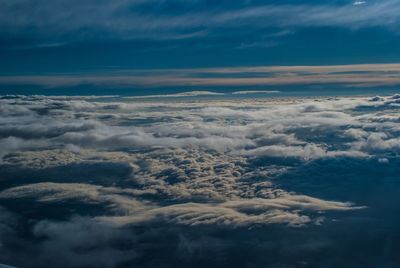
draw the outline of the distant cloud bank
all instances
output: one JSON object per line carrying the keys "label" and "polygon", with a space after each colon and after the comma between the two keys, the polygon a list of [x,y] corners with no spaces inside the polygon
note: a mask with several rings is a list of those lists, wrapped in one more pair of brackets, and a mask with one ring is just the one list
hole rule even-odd
{"label": "distant cloud bank", "polygon": [[[335,84],[347,87],[371,87],[400,85],[400,64],[364,64],[360,65],[305,66],[280,66],[248,67],[183,69],[125,70],[87,74],[30,75],[9,76],[9,75],[0,76],[0,83],[4,88],[8,85],[35,85],[52,88],[63,87],[69,87],[81,85],[128,87],[198,87],[271,86],[327,84]],[[204,95],[221,94],[214,92],[197,90],[190,92],[171,95],[175,97],[192,95]],[[275,93],[276,91],[267,91],[263,93]],[[260,94],[263,91],[257,90]]]}

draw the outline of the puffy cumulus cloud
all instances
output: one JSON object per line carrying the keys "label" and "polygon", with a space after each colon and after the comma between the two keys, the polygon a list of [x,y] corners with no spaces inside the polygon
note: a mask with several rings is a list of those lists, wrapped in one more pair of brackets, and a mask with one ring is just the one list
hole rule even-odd
{"label": "puffy cumulus cloud", "polygon": [[7,154],[15,151],[28,149],[32,150],[36,147],[40,147],[47,146],[47,142],[42,140],[36,140],[32,142],[28,140],[25,140],[11,136],[6,138],[0,139],[0,157],[2,157]]}
{"label": "puffy cumulus cloud", "polygon": [[[399,152],[400,121],[398,117],[398,105],[399,96],[368,97],[247,100],[240,102],[218,98],[211,101],[178,100],[158,102],[119,98],[110,99],[75,97],[11,96],[0,98],[0,141],[1,171],[0,202],[8,211],[0,214],[0,249],[4,254],[0,262],[12,265],[27,266],[15,256],[31,257],[36,266],[79,267],[85,266],[110,267],[126,264],[149,266],[148,258],[153,250],[160,256],[168,247],[168,254],[176,256],[180,250],[197,252],[205,249],[202,243],[208,239],[198,236],[200,231],[212,241],[221,241],[218,252],[232,245],[215,233],[219,230],[231,232],[233,241],[243,233],[254,229],[281,228],[279,232],[299,232],[332,226],[339,215],[354,215],[373,203],[365,203],[362,198],[346,195],[346,190],[326,187],[324,191],[309,191],[315,184],[333,180],[335,171],[345,162],[354,163],[355,171],[344,170],[337,181],[357,172],[364,177],[360,167],[374,163],[389,167],[389,172],[396,173],[392,165]],[[299,180],[303,187],[292,189],[286,180]],[[187,237],[196,237],[193,250],[186,243]]]}
{"label": "puffy cumulus cloud", "polygon": [[361,151],[351,150],[341,151],[337,150],[333,151],[327,151],[326,148],[312,144],[308,144],[304,146],[283,146],[279,145],[263,146],[252,150],[248,150],[243,153],[247,155],[262,156],[280,158],[298,158],[306,161],[326,157],[366,157],[369,155]]}
{"label": "puffy cumulus cloud", "polygon": [[366,137],[357,142],[356,141],[353,145],[356,149],[360,149],[366,151],[377,151],[385,153],[390,152],[399,152],[400,148],[400,138],[394,137],[388,137],[387,133],[378,132],[374,132],[376,133],[371,133]]}
{"label": "puffy cumulus cloud", "polygon": [[[273,103],[265,107],[259,107],[260,103],[249,103],[247,108],[242,109],[235,104],[216,104],[211,107],[196,103],[178,105],[183,108],[184,113],[171,109],[171,105],[163,104],[159,105],[130,103],[91,102],[87,100],[79,100],[45,99],[37,97],[23,97],[19,99],[2,99],[8,105],[21,106],[32,111],[27,115],[6,115],[1,122],[1,131],[0,136],[6,138],[12,137],[27,140],[47,139],[48,147],[71,143],[76,146],[96,148],[145,148],[157,146],[178,148],[185,147],[203,147],[220,151],[231,151],[236,149],[257,147],[262,143],[273,143],[278,139],[284,140],[288,143],[298,143],[294,134],[303,128],[311,125],[315,128],[328,128],[359,124],[351,115],[338,110],[354,107],[361,100],[337,100],[326,102],[299,103],[285,107]],[[17,117],[19,122],[14,122]]]}
{"label": "puffy cumulus cloud", "polygon": [[54,149],[30,151],[19,151],[8,155],[3,159],[3,163],[11,165],[10,164],[37,169],[42,169],[60,166],[64,166],[76,163],[87,164],[94,163],[127,163],[135,161],[134,155],[125,152],[99,151],[88,149],[84,149],[72,144],[67,144],[62,148],[58,149]]}

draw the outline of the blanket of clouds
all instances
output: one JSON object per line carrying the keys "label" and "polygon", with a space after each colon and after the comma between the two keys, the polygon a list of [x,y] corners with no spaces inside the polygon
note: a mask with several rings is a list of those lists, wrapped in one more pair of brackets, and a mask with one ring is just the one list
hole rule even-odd
{"label": "blanket of clouds", "polygon": [[[9,95],[0,97],[0,264],[22,267],[259,267],[393,267],[400,265],[398,253],[400,249],[399,211],[400,95],[377,97],[328,97],[251,99],[247,98],[232,100],[220,98],[209,100],[193,99],[194,93],[175,96],[156,101],[108,96],[100,97],[54,97]],[[244,91],[236,95],[247,96]]]}

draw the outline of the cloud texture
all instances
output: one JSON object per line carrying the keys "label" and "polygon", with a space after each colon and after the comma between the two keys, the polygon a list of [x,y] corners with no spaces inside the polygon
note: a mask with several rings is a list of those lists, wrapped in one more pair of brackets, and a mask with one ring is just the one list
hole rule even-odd
{"label": "cloud texture", "polygon": [[[399,96],[327,98],[251,100],[231,101],[217,98],[209,102],[182,100],[144,102],[130,98],[98,99],[83,97],[10,96],[1,96],[0,139],[1,173],[0,204],[2,208],[0,230],[0,261],[12,265],[28,266],[32,265],[68,267],[124,267],[124,265],[159,266],[163,260],[172,265],[176,259],[168,259],[163,253],[167,244],[178,259],[187,254],[191,257],[185,261],[204,260],[200,253],[212,250],[226,266],[229,262],[226,256],[242,233],[278,229],[274,232],[295,232],[294,237],[300,238],[304,232],[335,225],[335,217],[341,217],[343,222],[349,221],[345,216],[368,210],[372,204],[340,189],[341,198],[331,194],[327,186],[321,191],[310,192],[314,182],[328,182],[330,168],[341,168],[341,161],[361,165],[394,166],[400,150]],[[319,241],[317,245],[296,245],[297,252],[312,248],[322,248],[331,242]],[[159,257],[153,264],[148,260],[151,251]],[[309,176],[309,186],[303,184],[302,172]],[[231,232],[231,239],[224,238],[223,232]],[[259,263],[276,264],[276,259]],[[298,190],[291,188],[300,182]],[[363,169],[355,169],[356,174]]]}
{"label": "cloud texture", "polygon": [[353,29],[372,27],[385,27],[395,30],[399,23],[399,4],[396,0],[373,1],[366,2],[362,5],[355,5],[350,1],[319,1],[318,3],[310,1],[278,3],[274,1],[223,1],[211,4],[207,1],[189,1],[171,0],[167,1],[153,0],[149,1],[121,0],[111,2],[105,1],[86,1],[86,2],[58,0],[50,3],[40,0],[31,1],[21,0],[17,1],[1,0],[2,7],[0,25],[2,30],[0,34],[20,33],[24,34],[28,32],[39,38],[48,38],[53,34],[52,40],[62,37],[64,41],[72,36],[82,39],[105,38],[116,37],[126,39],[132,38],[175,39],[193,38],[212,34],[219,30],[246,27],[253,29],[260,29],[268,27],[319,27],[323,26],[348,28]]}

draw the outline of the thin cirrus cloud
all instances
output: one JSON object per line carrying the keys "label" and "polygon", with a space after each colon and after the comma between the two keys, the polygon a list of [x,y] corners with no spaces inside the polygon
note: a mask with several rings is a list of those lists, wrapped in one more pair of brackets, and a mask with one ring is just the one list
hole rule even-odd
{"label": "thin cirrus cloud", "polygon": [[252,86],[287,85],[332,84],[340,84],[346,86],[364,87],[379,86],[394,86],[400,84],[400,64],[362,64],[360,65],[305,66],[246,67],[224,68],[182,69],[126,70],[88,74],[67,74],[0,76],[0,85],[35,85],[52,88],[83,85],[106,86],[132,86],[141,87],[196,86]]}
{"label": "thin cirrus cloud", "polygon": [[141,38],[170,39],[199,37],[194,33],[199,32],[205,35],[204,28],[211,32],[216,29],[240,27],[244,26],[253,28],[274,27],[317,27],[321,26],[342,27],[353,29],[380,26],[395,30],[400,21],[400,6],[398,1],[392,0],[368,2],[359,1],[342,4],[333,4],[325,3],[315,4],[308,2],[284,4],[268,3],[245,4],[248,1],[224,2],[211,6],[204,1],[138,1],[134,0],[126,1],[92,1],[82,2],[61,0],[49,2],[40,0],[30,1],[21,0],[19,1],[1,0],[0,23],[1,34],[20,35],[32,35],[38,38],[42,37],[51,39],[58,38],[73,40],[78,37],[83,39],[110,38]]}

